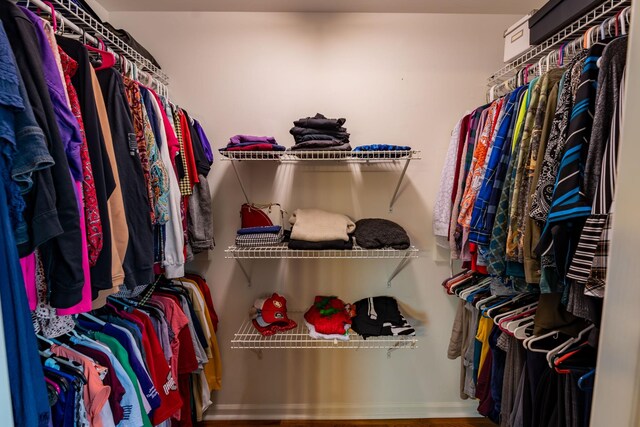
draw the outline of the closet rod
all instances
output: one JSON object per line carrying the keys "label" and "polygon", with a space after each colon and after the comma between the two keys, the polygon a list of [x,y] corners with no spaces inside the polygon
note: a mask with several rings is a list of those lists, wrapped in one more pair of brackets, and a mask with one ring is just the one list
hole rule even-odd
{"label": "closet rod", "polygon": [[[106,28],[95,19],[70,0],[49,0],[55,11],[55,19],[63,23],[64,28],[69,28],[79,35],[82,35],[95,44],[99,43],[99,39],[108,43],[107,50],[113,53],[117,56],[121,55],[127,60],[136,66],[143,75],[147,76],[159,86],[167,93],[168,77],[163,72],[135,50]],[[51,14],[51,6],[43,1],[39,0],[26,0],[20,3],[28,6],[33,5],[46,12]]]}
{"label": "closet rod", "polygon": [[495,93],[504,90],[506,94],[517,87],[528,82],[532,76],[541,75],[552,68],[561,67],[572,60],[575,55],[587,48],[596,40],[603,40],[610,36],[617,37],[628,33],[627,28],[630,22],[630,6],[627,6],[616,13],[616,14],[605,19],[598,25],[592,26],[585,31],[583,35],[570,42],[565,42],[559,49],[551,49],[549,53],[541,58],[537,63],[529,64],[520,69],[514,76],[507,79],[501,83],[490,87],[487,94],[488,101],[493,101],[496,97],[504,94]]}
{"label": "closet rod", "polygon": [[626,7],[631,5],[631,0],[607,0],[605,3],[588,12],[542,43],[531,48],[496,72],[488,79],[488,86],[492,87],[502,83],[510,78],[525,66],[533,64],[566,42],[571,41],[588,28],[601,23],[608,18],[615,16],[617,13]]}

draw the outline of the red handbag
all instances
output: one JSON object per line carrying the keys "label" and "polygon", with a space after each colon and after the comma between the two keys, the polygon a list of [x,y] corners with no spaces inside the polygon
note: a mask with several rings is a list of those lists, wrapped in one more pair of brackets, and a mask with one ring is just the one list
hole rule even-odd
{"label": "red handbag", "polygon": [[283,212],[280,205],[276,203],[259,204],[251,203],[246,203],[241,206],[240,217],[241,215],[241,228],[257,227],[261,227],[278,225],[283,226]]}

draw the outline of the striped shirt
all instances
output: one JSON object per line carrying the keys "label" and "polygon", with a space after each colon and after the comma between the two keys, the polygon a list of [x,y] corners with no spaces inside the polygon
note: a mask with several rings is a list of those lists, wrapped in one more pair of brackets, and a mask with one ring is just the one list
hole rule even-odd
{"label": "striped shirt", "polygon": [[599,69],[597,63],[606,45],[600,41],[590,48],[585,60],[574,104],[569,119],[569,128],[565,151],[561,160],[555,185],[549,214],[538,245],[535,251],[539,256],[554,252],[556,265],[560,277],[565,277],[586,217],[591,214],[591,206],[585,196],[583,189],[583,173],[593,121]]}
{"label": "striped shirt", "polygon": [[589,216],[582,231],[578,245],[567,276],[568,277],[582,283],[586,283],[585,294],[592,296],[603,298],[611,234],[610,229],[612,220],[616,181],[620,126],[625,86],[624,72],[619,85],[616,89],[618,91],[617,102],[614,106],[613,114],[608,139],[602,161],[601,175],[593,203],[593,214]]}

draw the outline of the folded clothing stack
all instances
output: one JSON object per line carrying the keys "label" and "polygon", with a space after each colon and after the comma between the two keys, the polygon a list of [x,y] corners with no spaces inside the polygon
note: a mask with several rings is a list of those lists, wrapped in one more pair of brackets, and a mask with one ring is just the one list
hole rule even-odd
{"label": "folded clothing stack", "polygon": [[372,336],[393,336],[404,335],[415,336],[415,330],[406,320],[400,311],[397,302],[393,297],[383,296],[362,299],[354,303],[351,307],[352,315],[351,323],[351,328],[365,339]]}
{"label": "folded clothing stack", "polygon": [[238,229],[235,242],[237,247],[254,247],[271,246],[276,245],[282,242],[284,237],[283,227],[277,225],[273,226],[251,227]]}
{"label": "folded clothing stack", "polygon": [[377,218],[369,218],[358,220],[355,224],[355,229],[354,236],[358,245],[366,249],[377,249],[389,247],[399,250],[404,250],[410,248],[410,239],[404,228],[394,222],[385,219]]}
{"label": "folded clothing stack", "polygon": [[370,152],[389,152],[385,153],[384,157],[393,158],[400,157],[407,154],[402,152],[412,151],[412,148],[408,146],[404,146],[383,144],[372,144],[366,145],[358,146],[352,150],[355,156],[367,158],[375,156]]}
{"label": "folded clothing stack", "polygon": [[291,236],[288,247],[292,249],[320,250],[325,249],[352,249],[353,245],[353,240],[350,234],[354,232],[356,226],[350,218],[345,215],[329,212],[318,209],[296,209],[288,220],[293,227],[291,231]]}
{"label": "folded clothing stack", "polygon": [[226,147],[219,149],[221,153],[228,151],[283,151],[286,149],[284,146],[278,145],[274,137],[245,135],[236,135],[231,137]]}
{"label": "folded clothing stack", "polygon": [[311,150],[334,151],[351,151],[351,147],[349,143],[349,134],[343,126],[346,120],[345,118],[329,119],[323,115],[318,113],[313,117],[304,118],[294,121],[294,126],[290,131],[294,138],[295,144],[290,150]]}
{"label": "folded clothing stack", "polygon": [[254,327],[264,336],[269,336],[297,327],[297,323],[288,317],[287,310],[287,303],[285,298],[277,293],[273,293],[270,297],[257,299],[250,311]]}
{"label": "folded clothing stack", "polygon": [[317,339],[337,339],[346,341],[349,340],[348,331],[351,326],[351,317],[348,309],[343,301],[334,296],[316,296],[313,304],[304,315],[305,322],[310,332],[311,337]]}

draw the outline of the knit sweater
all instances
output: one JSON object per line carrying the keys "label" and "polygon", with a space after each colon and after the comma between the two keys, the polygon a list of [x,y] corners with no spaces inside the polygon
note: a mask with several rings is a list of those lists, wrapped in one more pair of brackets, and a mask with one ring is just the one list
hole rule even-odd
{"label": "knit sweater", "polygon": [[406,232],[401,226],[394,222],[383,219],[376,218],[374,219],[362,219],[356,222],[356,230],[354,234],[357,244],[362,247],[368,249],[375,249],[387,247],[402,250],[407,249],[410,245],[410,239]]}
{"label": "knit sweater", "polygon": [[314,242],[337,240],[349,241],[348,235],[354,231],[356,226],[350,218],[345,215],[329,212],[318,209],[296,209],[288,221],[293,226],[290,239]]}

